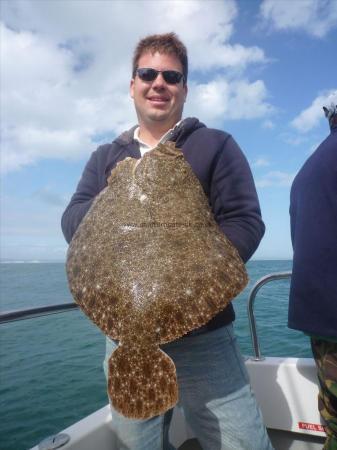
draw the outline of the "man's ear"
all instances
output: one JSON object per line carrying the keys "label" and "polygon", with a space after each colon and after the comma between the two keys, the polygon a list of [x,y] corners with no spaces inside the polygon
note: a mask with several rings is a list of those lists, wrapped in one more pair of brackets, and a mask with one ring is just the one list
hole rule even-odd
{"label": "man's ear", "polygon": [[188,87],[186,83],[184,87],[185,93],[185,97],[184,101],[186,102],[186,100],[188,92]]}
{"label": "man's ear", "polygon": [[130,82],[130,94],[131,98],[134,98],[134,82],[135,82],[133,78],[132,78]]}

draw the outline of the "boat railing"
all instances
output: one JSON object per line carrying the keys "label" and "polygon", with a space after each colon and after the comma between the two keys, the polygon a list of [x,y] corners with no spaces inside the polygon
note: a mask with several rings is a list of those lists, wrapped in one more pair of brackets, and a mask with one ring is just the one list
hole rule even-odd
{"label": "boat railing", "polygon": [[[261,287],[272,281],[291,278],[291,272],[278,272],[276,273],[272,273],[265,276],[258,280],[254,285],[249,295],[247,305],[247,311],[251,337],[253,350],[253,355],[252,359],[256,361],[262,361],[264,358],[261,354],[254,312],[254,304],[256,296]],[[68,303],[58,304],[18,310],[0,313],[0,324],[39,317],[47,315],[60,313],[77,309],[78,305],[72,301]]]}
{"label": "boat railing", "polygon": [[247,311],[249,324],[252,343],[253,351],[254,355],[251,359],[255,361],[261,361],[265,359],[262,355],[260,349],[259,341],[257,332],[256,321],[254,313],[254,304],[256,296],[259,290],[266,284],[272,281],[287,279],[291,279],[292,271],[287,271],[285,272],[280,272],[268,274],[257,281],[252,288],[248,298],[247,307]]}
{"label": "boat railing", "polygon": [[50,305],[25,309],[16,310],[0,313],[0,324],[12,322],[22,320],[40,317],[52,314],[55,314],[73,310],[78,309],[78,305],[73,302],[68,302],[70,303],[65,303],[53,305]]}

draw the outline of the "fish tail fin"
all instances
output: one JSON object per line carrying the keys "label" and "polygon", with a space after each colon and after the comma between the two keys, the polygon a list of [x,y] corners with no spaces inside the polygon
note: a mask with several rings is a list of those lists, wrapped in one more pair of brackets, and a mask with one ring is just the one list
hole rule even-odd
{"label": "fish tail fin", "polygon": [[119,345],[112,354],[109,360],[108,393],[112,406],[119,412],[126,417],[136,419],[144,419],[162,414],[175,405],[178,399],[178,391],[175,366],[172,360],[157,346],[139,347],[133,346]]}

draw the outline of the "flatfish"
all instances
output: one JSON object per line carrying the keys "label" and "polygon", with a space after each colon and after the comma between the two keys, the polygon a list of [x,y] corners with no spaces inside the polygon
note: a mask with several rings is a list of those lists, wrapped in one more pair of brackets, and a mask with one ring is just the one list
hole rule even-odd
{"label": "flatfish", "polygon": [[120,343],[109,359],[108,394],[113,407],[126,417],[144,419],[163,413],[176,404],[178,397],[178,390],[175,365],[171,359],[160,349],[160,345],[178,339],[188,332],[205,324],[226,306],[246,285],[248,280],[245,267],[236,250],[220,229],[215,220],[203,189],[189,164],[185,160],[182,151],[175,147],[174,143],[167,142],[146,153],[142,159],[127,158],[119,163],[111,172],[107,187],[99,193],[77,230],[69,246],[66,267],[70,290],[75,300],[84,312],[107,336]]}

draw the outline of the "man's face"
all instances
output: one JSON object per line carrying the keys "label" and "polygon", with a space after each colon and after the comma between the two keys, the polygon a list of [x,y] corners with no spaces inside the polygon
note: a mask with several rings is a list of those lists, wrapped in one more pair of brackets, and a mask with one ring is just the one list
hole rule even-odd
{"label": "man's face", "polygon": [[[183,79],[177,84],[169,84],[165,82],[162,73],[159,73],[155,80],[148,82],[142,81],[137,74],[131,81],[130,86],[130,92],[132,99],[133,97],[140,127],[151,128],[156,124],[162,130],[168,130],[181,119],[184,104],[187,93],[187,86],[183,84]],[[162,71],[165,70],[174,70],[183,73],[182,65],[177,56],[158,53],[153,54],[147,52],[142,54],[138,62],[138,68],[151,68]]]}

